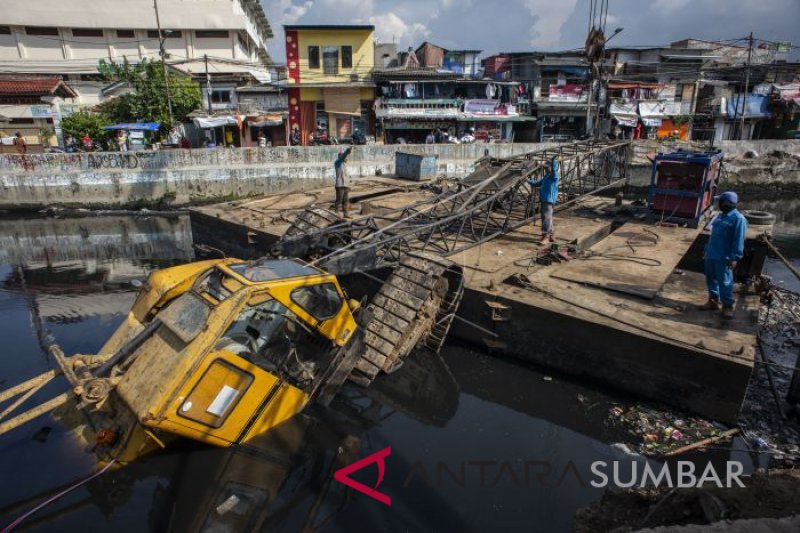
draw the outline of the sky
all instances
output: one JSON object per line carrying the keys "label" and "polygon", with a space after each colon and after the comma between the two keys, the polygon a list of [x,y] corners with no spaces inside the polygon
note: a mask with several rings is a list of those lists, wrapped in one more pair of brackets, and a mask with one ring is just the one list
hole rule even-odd
{"label": "sky", "polygon": [[[276,37],[268,42],[269,52],[277,63],[285,62],[285,54],[282,24],[373,24],[377,38],[381,42],[397,42],[399,51],[427,40],[448,49],[482,49],[484,57],[495,53],[540,50],[568,50],[583,46],[589,25],[589,0],[261,0]],[[625,28],[608,46],[657,46],[690,37],[711,40],[726,40],[744,38],[752,31],[755,38],[771,41],[792,41],[795,46],[800,46],[800,0],[609,0],[606,28],[607,36],[616,28]],[[797,47],[792,54],[793,60],[800,56]]]}

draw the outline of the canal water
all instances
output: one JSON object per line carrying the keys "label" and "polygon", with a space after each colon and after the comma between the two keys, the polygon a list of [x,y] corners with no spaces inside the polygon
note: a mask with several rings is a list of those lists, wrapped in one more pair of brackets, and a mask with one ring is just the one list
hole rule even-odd
{"label": "canal water", "polygon": [[[599,499],[605,489],[591,487],[593,461],[619,461],[628,468],[645,460],[613,445],[625,436],[605,423],[611,405],[632,401],[569,379],[487,355],[467,346],[447,345],[441,357],[418,356],[365,391],[348,385],[329,409],[311,409],[245,448],[221,449],[183,442],[139,462],[106,472],[31,516],[22,524],[34,531],[343,531],[571,531],[574,511]],[[95,353],[122,320],[135,295],[136,286],[151,270],[193,260],[192,237],[188,217],[115,217],[0,220],[0,390],[52,368],[41,341],[52,335],[68,353]],[[97,469],[93,456],[67,427],[47,415],[0,438],[0,526]],[[332,477],[335,470],[381,450],[385,454],[385,472],[378,490],[391,498],[391,506],[347,488]],[[747,472],[763,464],[763,457],[746,453],[734,440],[733,447],[687,457],[702,462],[742,461]],[[796,234],[796,211],[784,210],[778,228],[787,235]],[[378,470],[373,464],[352,476],[370,487],[376,486]],[[770,261],[770,274],[796,288],[783,266]],[[34,397],[41,400],[66,390],[60,381]],[[780,237],[794,258],[800,257],[798,241]]]}

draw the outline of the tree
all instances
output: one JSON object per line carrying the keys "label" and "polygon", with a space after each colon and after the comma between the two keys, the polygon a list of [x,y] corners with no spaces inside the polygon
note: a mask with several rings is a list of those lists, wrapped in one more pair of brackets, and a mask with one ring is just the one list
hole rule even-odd
{"label": "tree", "polygon": [[[131,64],[126,59],[121,63],[110,63],[100,59],[98,69],[107,81],[121,81],[128,84],[132,92],[110,100],[100,105],[99,110],[110,120],[116,122],[132,122],[141,121],[161,123],[162,133],[168,132],[170,126],[169,111],[164,82],[164,73],[159,61],[144,60],[136,64]],[[202,95],[199,85],[193,82],[189,76],[169,72],[168,77],[174,119],[178,122],[186,121],[189,113],[202,106]]]}
{"label": "tree", "polygon": [[66,117],[61,120],[61,127],[64,137],[72,136],[79,142],[82,137],[88,134],[94,142],[104,142],[109,138],[110,134],[108,130],[104,130],[103,127],[110,124],[109,120],[104,116],[100,114],[91,114],[85,111],[79,111]]}

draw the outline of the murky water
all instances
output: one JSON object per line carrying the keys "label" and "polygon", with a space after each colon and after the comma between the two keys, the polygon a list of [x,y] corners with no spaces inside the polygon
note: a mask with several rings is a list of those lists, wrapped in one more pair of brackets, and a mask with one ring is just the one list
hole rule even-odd
{"label": "murky water", "polygon": [[[331,408],[300,415],[246,448],[220,449],[185,442],[134,464],[108,472],[31,516],[24,524],[34,531],[96,530],[131,531],[444,531],[570,531],[575,510],[600,498],[604,490],[590,487],[592,461],[635,460],[609,445],[621,437],[604,423],[611,402],[627,401],[590,387],[486,355],[463,346],[446,346],[442,357],[418,357],[365,391],[347,387]],[[53,367],[39,343],[42,336],[53,335],[68,353],[94,353],[115,329],[134,298],[133,280],[143,280],[151,269],[192,260],[191,234],[187,217],[167,218],[109,218],[0,220],[0,390]],[[67,429],[47,415],[0,438],[0,524],[4,524],[53,493],[96,470],[93,457]],[[391,446],[380,491],[391,497],[391,507],[349,489],[332,478],[336,469]],[[703,455],[703,461],[741,460],[749,470],[761,460],[739,451],[719,450]],[[373,487],[377,473],[373,466],[352,476]],[[43,399],[64,391],[64,383],[55,383],[33,399]],[[772,275],[789,281],[777,263],[770,263]],[[796,242],[786,240],[795,257],[800,257]],[[794,219],[781,222],[794,233]]]}

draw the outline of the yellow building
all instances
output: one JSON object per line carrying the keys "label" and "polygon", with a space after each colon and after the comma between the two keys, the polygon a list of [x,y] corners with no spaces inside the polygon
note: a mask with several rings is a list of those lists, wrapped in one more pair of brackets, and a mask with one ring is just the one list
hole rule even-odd
{"label": "yellow building", "polygon": [[356,129],[369,135],[374,134],[374,115],[372,108],[375,97],[375,87],[371,77],[374,64],[374,26],[369,25],[347,26],[325,25],[284,25],[286,40],[287,78],[290,129],[299,129],[302,144],[308,144],[310,136],[320,128],[340,140],[350,139]]}

